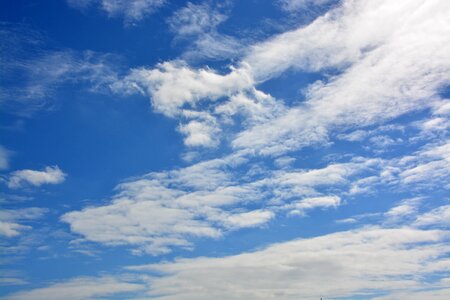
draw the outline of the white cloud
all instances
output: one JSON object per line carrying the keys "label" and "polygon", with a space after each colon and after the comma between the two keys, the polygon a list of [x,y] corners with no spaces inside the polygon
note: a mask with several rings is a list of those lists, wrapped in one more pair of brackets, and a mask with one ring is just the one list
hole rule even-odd
{"label": "white cloud", "polygon": [[449,161],[450,153],[450,144],[448,140],[439,140],[435,143],[425,144],[422,148],[408,155],[397,157],[390,159],[378,159],[379,164],[377,171],[366,177],[354,181],[349,192],[352,195],[373,192],[382,187],[389,188],[396,191],[423,191],[432,189],[437,190],[446,190],[450,189],[450,165]]}
{"label": "white cloud", "polygon": [[12,172],[8,180],[8,188],[19,188],[23,186],[28,184],[34,186],[39,186],[45,184],[58,184],[64,182],[65,178],[67,175],[57,166],[50,167],[48,166],[41,171],[31,170],[26,169]]}
{"label": "white cloud", "polygon": [[173,262],[158,263],[151,265],[134,266],[127,269],[139,272],[150,271],[160,272],[162,276],[152,278],[150,284],[151,288],[149,296],[157,296],[161,299],[287,299],[310,299],[346,297],[361,295],[370,298],[370,291],[393,293],[407,289],[412,291],[416,288],[430,285],[422,281],[422,275],[428,274],[427,267],[439,261],[441,256],[449,252],[447,231],[424,231],[407,228],[389,229],[369,227],[353,231],[341,232],[313,238],[301,239],[272,245],[262,250],[230,256],[214,258],[177,259]]}
{"label": "white cloud", "polygon": [[189,2],[186,6],[177,11],[170,17],[168,21],[170,29],[180,37],[201,34],[208,32],[215,31],[216,27],[227,19],[226,15],[206,4],[194,4]]}
{"label": "white cloud", "polygon": [[446,227],[450,226],[450,205],[445,205],[438,207],[424,214],[418,216],[415,222],[414,221],[414,225],[419,226],[433,226],[442,227],[446,228]]}
{"label": "white cloud", "polygon": [[17,222],[26,222],[41,218],[45,214],[47,210],[40,208],[24,208],[26,209],[9,210],[3,209],[5,210],[0,211],[0,235],[8,237],[14,237],[20,235],[22,231],[31,229],[31,226],[21,224]]}
{"label": "white cloud", "polygon": [[[316,209],[325,209],[341,205],[341,199],[336,193],[344,193],[349,186],[353,177],[377,167],[377,161],[358,159],[349,163],[333,164],[320,169],[305,170],[301,169],[294,169],[278,171],[266,170],[260,174],[254,173],[248,161],[250,156],[244,153],[237,153],[224,158],[201,162],[188,167],[164,172],[154,172],[121,184],[117,188],[117,193],[109,204],[95,207],[87,207],[80,211],[72,211],[62,216],[61,221],[69,223],[72,231],[83,236],[84,240],[111,245],[129,245],[136,254],[144,252],[156,255],[171,251],[172,247],[192,248],[191,240],[198,237],[209,238],[217,238],[234,230],[251,227],[258,227],[266,224],[279,213],[303,213]],[[327,193],[327,189],[333,190],[333,194]],[[315,189],[320,187],[323,193]]]}
{"label": "white cloud", "polygon": [[292,157],[287,156],[283,156],[274,160],[274,164],[279,168],[287,167],[291,165],[296,159]]}
{"label": "white cloud", "polygon": [[130,282],[126,280],[110,276],[105,276],[101,277],[80,277],[71,279],[65,282],[56,283],[44,288],[38,288],[27,291],[19,292],[8,296],[4,299],[13,300],[31,299],[36,300],[56,300],[63,299],[72,300],[97,299],[112,296],[123,293],[130,293],[137,292],[143,289],[145,286],[141,284]]}
{"label": "white cloud", "polygon": [[414,199],[409,199],[402,201],[399,205],[395,206],[385,213],[386,217],[395,219],[414,214],[418,213],[417,212],[417,207],[421,200],[420,198],[412,198]]}
{"label": "white cloud", "polygon": [[213,147],[218,145],[217,134],[221,131],[217,127],[215,123],[210,121],[205,122],[201,122],[194,120],[184,125],[180,125],[179,130],[182,133],[186,135],[186,137],[184,141],[185,145],[190,146],[196,146]]}
{"label": "white cloud", "polygon": [[214,6],[210,3],[195,4],[188,2],[186,6],[178,10],[169,18],[168,23],[171,30],[176,34],[175,39],[175,43],[186,42],[189,44],[188,49],[183,53],[183,57],[190,60],[199,58],[220,59],[234,57],[243,50],[242,45],[234,38],[227,35],[221,34],[217,31],[217,27],[227,19],[227,15],[221,11],[228,5],[226,3],[221,5]]}
{"label": "white cloud", "polygon": [[[337,68],[343,72],[330,78],[328,82],[320,82],[311,86],[304,104],[291,109],[282,116],[240,133],[232,144],[236,147],[245,147],[261,149],[262,153],[276,153],[300,148],[315,143],[327,141],[330,129],[363,126],[382,122],[414,110],[418,110],[428,107],[430,98],[436,97],[439,88],[446,84],[450,68],[448,62],[449,42],[441,37],[448,36],[446,26],[434,25],[438,22],[446,25],[448,7],[446,3],[439,1],[432,1],[425,7],[421,6],[422,1],[386,1],[382,3],[375,1],[349,1],[307,26],[275,37],[267,41],[254,45],[252,50],[243,60],[255,82],[261,82],[277,76],[289,68],[317,71],[329,68]],[[230,96],[226,92],[221,96]]]}
{"label": "white cloud", "polygon": [[196,70],[191,68],[181,61],[173,61],[160,64],[154,69],[134,69],[121,81],[112,86],[113,90],[120,91],[128,91],[133,92],[137,90],[147,94],[151,97],[152,105],[156,111],[172,117],[180,114],[182,107],[186,105],[195,106],[197,102],[207,99],[212,100],[216,100],[221,97],[230,96],[244,89],[252,87],[253,82],[247,70],[243,69],[233,69],[229,74],[223,75],[217,73],[213,70],[207,68]]}
{"label": "white cloud", "polygon": [[366,138],[369,134],[367,131],[361,130],[356,130],[349,133],[338,134],[340,135],[336,136],[340,139],[350,141],[352,142],[361,141]]}
{"label": "white cloud", "polygon": [[[450,176],[450,141],[447,140],[440,143],[440,145],[431,145],[420,151],[416,155],[405,158],[399,161],[397,165],[401,168],[401,172],[398,175],[402,183],[412,185],[414,184],[420,186],[441,185],[440,188],[450,188],[449,182]],[[434,179],[430,182],[429,178],[433,178]]]}
{"label": "white cloud", "polygon": [[341,204],[341,199],[337,196],[324,196],[320,197],[316,197],[306,198],[299,201],[295,202],[290,205],[293,209],[289,212],[292,214],[304,215],[306,211],[311,210],[316,208],[320,208],[325,209],[330,207],[335,208]]}
{"label": "white cloud", "polygon": [[332,0],[281,0],[278,2],[280,2],[282,9],[292,12],[295,11],[307,9],[310,9],[311,7],[324,5],[334,1]]}
{"label": "white cloud", "polygon": [[[179,115],[182,107],[187,106],[197,110],[196,104],[203,102],[202,109],[206,112],[224,113],[235,110],[233,102],[244,92],[254,89],[254,85],[271,79],[290,69],[318,72],[337,68],[337,74],[310,86],[306,94],[306,101],[279,114],[269,114],[261,124],[246,123],[247,130],[238,133],[232,144],[236,148],[258,149],[261,154],[277,154],[318,143],[327,143],[331,131],[381,123],[409,112],[429,107],[437,97],[440,88],[447,84],[450,72],[450,43],[447,26],[438,24],[448,24],[448,3],[436,0],[430,1],[424,7],[421,0],[407,1],[382,1],[362,0],[344,2],[307,26],[281,34],[252,46],[240,63],[227,74],[222,75],[210,69],[194,69],[181,62],[165,62],[152,69],[136,69],[112,87],[117,91],[138,90],[149,95],[155,110],[172,117]],[[195,21],[176,28],[187,33],[197,32],[211,24],[217,24],[222,18],[202,15]]]}
{"label": "white cloud", "polygon": [[155,12],[159,8],[167,1],[164,0],[67,0],[70,6],[77,8],[82,9],[86,8],[92,5],[98,5],[100,9],[107,13],[109,17],[122,17],[127,24],[131,24],[142,20],[149,15]]}

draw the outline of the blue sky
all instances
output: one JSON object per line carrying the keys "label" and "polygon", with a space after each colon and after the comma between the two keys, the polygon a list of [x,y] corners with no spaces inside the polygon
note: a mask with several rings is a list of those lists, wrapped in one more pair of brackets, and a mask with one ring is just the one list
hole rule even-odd
{"label": "blue sky", "polygon": [[441,300],[450,298],[450,1],[443,0],[314,0],[238,1],[101,0],[17,1],[0,1],[1,70],[0,77],[0,297],[6,299],[250,299],[422,299]]}

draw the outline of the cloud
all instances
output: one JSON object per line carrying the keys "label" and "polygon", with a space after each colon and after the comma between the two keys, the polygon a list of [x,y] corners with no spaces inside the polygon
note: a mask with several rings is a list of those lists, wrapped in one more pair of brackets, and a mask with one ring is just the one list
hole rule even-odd
{"label": "cloud", "polygon": [[257,196],[250,188],[243,186],[237,186],[232,183],[231,173],[226,171],[230,166],[242,164],[242,159],[238,155],[220,159],[202,162],[186,168],[164,172],[150,173],[145,176],[121,184],[117,187],[118,193],[108,205],[96,207],[88,207],[80,211],[69,212],[62,216],[61,220],[70,224],[72,231],[83,235],[86,240],[112,245],[130,245],[135,247],[135,253],[145,252],[155,255],[170,252],[170,247],[179,247],[188,248],[192,247],[189,239],[196,237],[219,238],[225,231],[248,227],[252,227],[260,225],[272,217],[272,213],[261,210],[254,210],[235,212],[230,212],[225,208],[242,201],[250,201]]}
{"label": "cloud", "polygon": [[3,209],[0,213],[0,235],[8,237],[14,237],[20,235],[22,231],[31,229],[31,226],[21,224],[17,222],[26,222],[34,220],[41,218],[47,211],[46,209],[38,208],[23,208],[25,209],[9,210]]}
{"label": "cloud", "polygon": [[179,130],[181,133],[186,135],[184,142],[186,146],[196,146],[213,147],[218,145],[217,134],[221,131],[217,127],[214,121],[201,122],[194,120],[184,125],[180,125]]}
{"label": "cloud", "polygon": [[119,17],[123,18],[126,24],[132,24],[141,21],[146,17],[154,12],[165,4],[166,0],[67,0],[69,5],[75,8],[81,9],[85,9],[90,6],[94,5],[98,7],[103,11],[110,17]]}
{"label": "cloud", "polygon": [[69,300],[96,299],[100,297],[109,297],[115,295],[125,294],[136,292],[143,289],[145,285],[129,282],[126,280],[110,276],[104,276],[100,277],[82,277],[74,278],[64,282],[56,283],[44,288],[38,288],[9,295],[4,299],[15,300],[27,299],[42,300],[57,300],[63,298]]}
{"label": "cloud", "polygon": [[297,11],[299,10],[310,9],[315,6],[321,6],[335,1],[333,0],[281,0],[278,2],[280,2],[282,9],[291,12]]}
{"label": "cloud", "polygon": [[68,49],[52,49],[46,44],[50,44],[43,34],[23,25],[12,23],[0,23],[0,37],[4,42],[5,46],[0,48],[3,67],[0,71],[2,78],[0,85],[0,108],[23,115],[28,115],[36,110],[51,106],[49,99],[54,97],[58,89],[65,84],[76,84],[85,86],[87,90],[94,92],[109,92],[109,84],[117,80],[117,69],[113,61],[117,61],[118,57],[108,54],[102,54],[91,51],[78,52]]}
{"label": "cloud", "polygon": [[243,46],[234,38],[227,35],[221,34],[217,31],[217,27],[222,23],[226,21],[228,17],[223,11],[228,6],[227,3],[214,7],[211,3],[194,4],[189,1],[186,6],[176,11],[168,20],[169,27],[175,35],[175,43],[187,42],[189,45],[187,49],[183,54],[183,57],[189,60],[202,58],[215,59],[221,59],[234,57],[243,51]]}
{"label": "cloud", "polygon": [[116,194],[107,205],[87,207],[79,211],[72,211],[62,215],[61,220],[69,224],[72,232],[82,235],[84,240],[110,245],[126,245],[132,248],[135,254],[146,253],[158,255],[170,252],[173,247],[192,248],[191,240],[198,238],[218,238],[233,231],[245,228],[260,227],[266,224],[278,214],[290,213],[302,215],[315,209],[337,208],[342,203],[339,193],[344,194],[349,186],[351,179],[378,167],[377,161],[361,159],[346,163],[332,164],[320,169],[302,169],[266,170],[261,173],[255,173],[250,162],[251,156],[245,153],[236,153],[222,158],[201,162],[188,167],[160,172],[154,172],[138,178],[134,178],[119,185]]}
{"label": "cloud", "polygon": [[397,205],[393,207],[388,211],[384,215],[387,223],[400,223],[405,222],[405,218],[410,218],[414,217],[418,214],[418,210],[419,206],[423,200],[423,198],[418,197],[414,198],[408,199],[403,200]]}
{"label": "cloud", "polygon": [[172,117],[180,114],[182,107],[186,105],[192,106],[205,99],[212,100],[239,92],[240,90],[252,87],[252,81],[251,77],[245,69],[232,69],[231,73],[224,75],[219,74],[212,70],[207,68],[196,70],[191,68],[181,61],[173,61],[159,64],[155,69],[134,69],[124,79],[113,86],[116,91],[133,91],[138,90],[149,95],[151,99],[153,107],[156,111]]}
{"label": "cloud", "polygon": [[26,169],[12,172],[8,180],[7,184],[9,188],[19,188],[27,184],[34,186],[40,186],[44,184],[58,184],[64,182],[67,175],[57,166],[50,167],[48,166],[41,171],[31,170]]}
{"label": "cloud", "polygon": [[9,161],[11,152],[4,147],[0,145],[0,170],[4,170],[9,168]]}
{"label": "cloud", "polygon": [[[426,187],[431,185],[436,186],[440,185],[440,187],[446,189],[450,188],[448,181],[450,177],[450,140],[446,140],[437,145],[429,145],[413,156],[406,157],[398,162],[401,171],[398,175],[403,184],[416,185],[416,187]],[[430,178],[434,178],[432,182],[429,181]]]}
{"label": "cloud", "polygon": [[[150,97],[153,109],[157,112],[173,118],[179,118],[186,123],[180,126],[179,131],[186,135],[185,144],[189,146],[198,146],[215,147],[219,142],[220,127],[216,117],[213,112],[206,109],[202,111],[197,110],[198,106],[207,106],[211,102],[219,101],[223,97],[239,94],[242,90],[251,89],[252,85],[251,77],[244,68],[240,69],[234,69],[228,74],[222,75],[208,68],[195,70],[191,68],[182,61],[174,61],[161,63],[155,69],[133,69],[127,76],[111,85],[112,90],[117,93],[130,93],[139,92]],[[255,103],[263,99],[263,95],[257,95]]]}
{"label": "cloud", "polygon": [[315,197],[302,199],[301,201],[295,202],[291,205],[294,209],[289,213],[294,214],[303,215],[306,211],[311,210],[317,208],[324,208],[322,209],[333,207],[335,208],[341,204],[341,200],[340,197],[334,196],[323,196],[321,197]]}
{"label": "cloud", "polygon": [[[253,123],[243,123],[244,131],[238,131],[232,139],[232,146],[236,149],[249,148],[265,155],[277,155],[315,144],[327,144],[332,132],[348,130],[365,126],[380,124],[405,114],[430,108],[439,98],[440,89],[447,85],[450,72],[450,41],[447,27],[438,24],[447,24],[448,3],[434,0],[423,6],[421,0],[407,1],[382,1],[361,0],[357,1],[345,1],[308,25],[280,34],[251,46],[241,60],[226,74],[221,74],[209,68],[194,69],[182,61],[170,61],[162,63],[151,69],[134,69],[122,80],[112,86],[116,92],[139,91],[150,96],[154,109],[170,117],[181,117],[183,108],[199,111],[220,118],[235,110],[239,102],[249,104],[258,97],[253,94],[250,101],[242,101],[249,91],[255,91],[258,84],[278,77],[289,70],[312,72],[321,72],[326,78],[309,86],[304,95],[306,100],[297,105],[267,113],[263,122]],[[197,9],[195,16],[185,17],[184,12],[194,10],[191,4],[179,12],[180,22],[175,22],[172,29],[184,36],[211,30],[225,18],[205,12],[203,6]],[[226,126],[230,122],[220,124]]]}
{"label": "cloud", "polygon": [[415,222],[414,221],[414,225],[419,226],[430,226],[445,227],[443,228],[450,226],[450,205],[444,205],[439,207],[438,207],[424,214],[418,216]]}
{"label": "cloud", "polygon": [[389,229],[373,227],[368,227],[356,230],[336,233],[312,238],[295,240],[271,245],[261,250],[231,256],[212,258],[204,257],[188,259],[180,259],[170,262],[128,267],[127,270],[157,272],[162,275],[151,279],[149,296],[164,299],[308,299],[350,297],[361,295],[371,299],[371,292],[391,294],[404,289],[412,291],[416,288],[433,286],[433,282],[427,282],[426,276],[432,272],[426,269],[440,261],[440,257],[450,251],[448,244],[448,232],[444,231],[420,230],[408,228]]}
{"label": "cloud", "polygon": [[[268,41],[254,46],[254,51],[249,54],[245,60],[249,64],[256,82],[274,77],[290,68],[317,71],[326,68],[338,68],[342,72],[325,82],[318,82],[309,87],[304,104],[289,110],[285,115],[238,134],[232,145],[236,147],[247,147],[259,149],[264,153],[276,153],[300,148],[311,144],[327,142],[329,130],[343,128],[365,126],[382,122],[411,111],[427,108],[430,99],[436,98],[440,88],[448,83],[447,79],[450,71],[449,58],[446,53],[450,53],[450,49],[442,50],[450,44],[441,38],[447,27],[434,25],[434,21],[448,19],[444,13],[449,11],[447,4],[439,1],[432,1],[426,8],[421,5],[421,1],[389,2],[382,5],[378,2],[368,1],[347,2],[321,17],[308,26],[283,34]],[[403,27],[395,24],[404,19],[403,14],[410,17]]]}
{"label": "cloud", "polygon": [[[150,96],[155,110],[174,117],[183,105],[193,105],[202,100],[216,101],[220,98],[234,96],[258,83],[271,79],[290,69],[297,69],[309,71],[321,71],[335,67],[341,72],[325,81],[316,83],[309,87],[304,104],[292,108],[282,115],[239,133],[233,142],[233,147],[258,149],[264,153],[277,153],[297,149],[311,144],[326,142],[330,131],[335,128],[362,126],[383,122],[412,111],[426,108],[429,103],[428,99],[437,97],[438,89],[445,85],[450,71],[448,42],[441,37],[448,36],[445,26],[435,26],[434,22],[446,22],[447,4],[434,0],[426,7],[421,7],[421,1],[407,2],[387,2],[383,5],[367,0],[342,5],[332,10],[309,25],[274,37],[267,41],[255,44],[239,65],[223,76],[210,69],[193,69],[179,62],[165,62],[150,70],[144,69],[133,70],[124,80],[121,87],[138,88]],[[205,25],[186,26],[185,32],[196,32]],[[430,15],[436,16],[429,23]],[[399,22],[404,22],[405,26],[400,26]]]}

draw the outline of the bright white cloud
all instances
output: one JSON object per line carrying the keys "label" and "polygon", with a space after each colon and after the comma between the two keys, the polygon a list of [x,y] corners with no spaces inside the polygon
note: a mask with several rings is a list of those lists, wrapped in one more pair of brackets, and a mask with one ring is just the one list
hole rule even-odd
{"label": "bright white cloud", "polygon": [[24,169],[12,172],[8,180],[8,188],[19,188],[23,186],[28,184],[34,186],[40,186],[44,184],[58,184],[64,182],[67,175],[57,166],[48,166],[41,171]]}
{"label": "bright white cloud", "polygon": [[337,68],[343,72],[331,78],[326,82],[319,82],[309,87],[305,104],[292,108],[281,116],[240,133],[232,144],[238,148],[246,147],[259,149],[264,153],[277,153],[300,148],[312,144],[327,141],[330,129],[369,125],[385,121],[414,110],[426,108],[430,103],[429,99],[437,96],[439,88],[446,84],[450,72],[449,41],[444,38],[448,36],[448,26],[435,24],[447,24],[449,7],[447,3],[435,0],[422,7],[422,1],[386,1],[382,3],[366,0],[345,3],[307,26],[282,34],[262,43],[255,44],[250,52],[243,59],[240,67],[233,69],[228,75],[219,75],[210,70],[193,70],[185,66],[177,66],[169,62],[162,64],[155,69],[134,71],[126,78],[129,87],[143,82],[157,110],[173,116],[177,108],[187,103],[191,105],[201,99],[216,100],[222,97],[229,97],[257,83],[273,78],[291,68],[312,71],[317,71],[329,68]]}
{"label": "bright white cloud", "polygon": [[56,283],[44,288],[38,288],[27,291],[19,292],[8,296],[4,299],[13,300],[22,300],[26,299],[41,300],[56,300],[63,299],[72,300],[95,299],[114,296],[115,295],[125,293],[132,293],[142,290],[145,286],[141,284],[131,282],[118,278],[110,276],[104,276],[102,277],[82,277],[74,278],[65,282]]}
{"label": "bright white cloud", "polygon": [[198,102],[206,99],[215,100],[221,97],[230,96],[244,89],[252,87],[253,82],[247,70],[243,69],[233,69],[231,73],[224,75],[219,74],[208,68],[196,70],[179,61],[161,63],[154,69],[149,70],[145,69],[140,69],[132,70],[128,76],[121,82],[116,83],[112,88],[117,91],[133,91],[137,89],[142,92],[147,93],[151,98],[152,104],[155,110],[169,116],[176,116],[181,112],[181,108],[186,105],[194,105]]}
{"label": "bright white cloud", "polygon": [[[431,105],[430,99],[436,98],[440,88],[447,84],[450,73],[450,40],[445,39],[450,36],[447,24],[450,10],[446,2],[434,0],[422,6],[422,0],[406,1],[383,1],[362,0],[345,2],[308,25],[276,36],[266,41],[255,44],[241,62],[227,74],[221,75],[210,69],[193,69],[180,62],[165,62],[152,69],[133,69],[124,80],[115,84],[115,90],[120,91],[137,89],[150,95],[154,109],[170,116],[176,116],[184,105],[192,106],[201,101],[210,105],[222,105],[216,112],[228,112],[233,105],[227,103],[242,92],[252,89],[255,84],[271,79],[290,69],[313,71],[336,69],[340,71],[337,75],[311,85],[306,95],[306,102],[279,115],[275,113],[264,122],[239,133],[232,143],[235,148],[246,148],[257,149],[264,154],[273,154],[298,149],[312,144],[327,142],[330,132],[338,128],[349,128],[380,123],[415,110],[423,109]],[[185,32],[196,32],[205,27],[205,23],[217,23],[221,18],[203,17],[185,28]],[[228,98],[225,106],[217,99]]]}
{"label": "bright white cloud", "polygon": [[427,267],[439,261],[439,257],[449,252],[447,231],[424,231],[407,228],[393,229],[373,228],[369,227],[358,230],[336,233],[313,238],[296,240],[272,245],[262,250],[231,256],[212,258],[179,259],[173,262],[160,263],[149,265],[128,267],[128,269],[140,272],[147,270],[161,272],[163,276],[151,278],[149,296],[155,296],[159,299],[277,299],[310,299],[348,297],[364,294],[370,298],[370,291],[391,293],[398,290],[419,288],[428,285],[420,278],[428,273]]}
{"label": "bright white cloud", "polygon": [[[137,253],[145,252],[156,255],[171,251],[172,247],[192,248],[191,240],[198,237],[209,238],[218,238],[231,231],[243,228],[258,227],[266,224],[275,217],[277,213],[292,213],[302,215],[315,209],[337,208],[341,203],[341,198],[335,193],[345,193],[350,184],[350,179],[360,174],[377,168],[377,161],[360,159],[347,163],[333,164],[320,169],[305,170],[301,169],[294,169],[278,171],[265,171],[261,174],[255,174],[253,169],[241,172],[249,167],[247,154],[241,153],[222,158],[198,163],[186,168],[163,172],[151,173],[119,185],[118,192],[109,204],[95,207],[87,207],[80,211],[72,211],[62,216],[62,221],[69,223],[72,231],[83,236],[85,240],[111,245],[128,245]],[[334,191],[332,195],[326,194],[328,188]],[[325,194],[318,192],[319,187]]]}
{"label": "bright white cloud", "polygon": [[217,134],[221,131],[215,126],[215,122],[201,122],[194,120],[184,125],[180,125],[179,130],[182,134],[186,135],[184,142],[187,146],[198,146],[213,147],[218,145]]}

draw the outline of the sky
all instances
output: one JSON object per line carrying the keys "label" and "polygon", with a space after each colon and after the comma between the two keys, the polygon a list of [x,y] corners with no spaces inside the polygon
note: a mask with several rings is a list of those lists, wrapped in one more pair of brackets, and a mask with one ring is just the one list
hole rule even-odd
{"label": "sky", "polygon": [[300,299],[444,300],[450,298],[450,0],[280,0],[268,1],[84,0],[26,1],[0,0],[0,299],[58,300],[103,299],[223,300]]}

